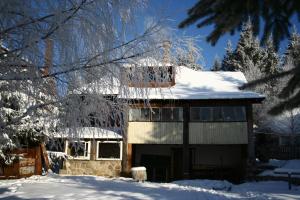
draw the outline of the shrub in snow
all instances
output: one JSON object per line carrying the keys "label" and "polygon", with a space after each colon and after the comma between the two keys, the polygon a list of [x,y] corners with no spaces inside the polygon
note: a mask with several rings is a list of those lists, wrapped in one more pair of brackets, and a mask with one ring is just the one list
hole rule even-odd
{"label": "shrub in snow", "polygon": [[68,157],[68,155],[66,153],[62,152],[47,151],[48,157],[50,164],[51,170],[55,173],[59,173],[59,168],[60,170],[63,164],[63,161],[67,159]]}

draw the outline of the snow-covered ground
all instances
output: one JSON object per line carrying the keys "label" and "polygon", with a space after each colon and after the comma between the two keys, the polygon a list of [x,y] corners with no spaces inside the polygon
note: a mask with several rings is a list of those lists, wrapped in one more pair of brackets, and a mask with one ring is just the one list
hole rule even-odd
{"label": "snow-covered ground", "polygon": [[145,200],[150,199],[198,199],[202,200],[237,199],[256,199],[260,200],[267,199],[276,199],[285,200],[300,199],[300,186],[295,186],[289,191],[286,182],[251,182],[238,185],[233,185],[226,181],[192,180],[177,181],[172,183],[153,183],[147,182],[141,183],[135,182],[131,179],[125,178],[108,179],[108,178],[93,176],[61,176],[49,175],[47,176],[34,176],[26,179],[14,180],[6,180],[0,181],[0,199],[14,199],[18,200],[25,199],[41,200],[50,199],[61,199],[65,200],[82,199],[108,199],[112,200],[117,199],[131,199],[136,200],[141,199]]}
{"label": "snow-covered ground", "polygon": [[266,170],[259,174],[261,176],[272,176],[283,177],[287,177],[287,175],[281,173],[292,173],[292,177],[295,177],[300,178],[300,160],[279,160],[271,159],[267,165],[272,166],[276,169],[272,170]]}

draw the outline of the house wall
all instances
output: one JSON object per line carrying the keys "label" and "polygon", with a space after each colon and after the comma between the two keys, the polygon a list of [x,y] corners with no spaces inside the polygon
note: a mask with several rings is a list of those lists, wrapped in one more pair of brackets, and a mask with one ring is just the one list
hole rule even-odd
{"label": "house wall", "polygon": [[223,166],[229,166],[227,167],[237,166],[241,164],[241,160],[246,157],[243,153],[241,145],[196,145],[193,150],[192,167],[198,168],[196,167],[199,166],[204,165]]}
{"label": "house wall", "polygon": [[[247,144],[248,141],[247,124],[246,122],[208,122],[204,123],[192,122],[189,125],[189,144]],[[183,123],[177,122],[129,122],[128,131],[128,143],[137,144],[183,144]]]}
{"label": "house wall", "polygon": [[121,160],[101,160],[97,161],[93,160],[66,160],[65,165],[65,167],[64,174],[73,175],[94,175],[111,177],[115,177],[120,176],[121,170]]}
{"label": "house wall", "polygon": [[[87,139],[85,141],[91,141],[90,158],[88,159],[69,159],[64,162],[64,166],[62,170],[60,170],[60,174],[75,175],[94,175],[112,177],[116,177],[120,176],[122,168],[122,160],[117,159],[115,160],[96,160],[97,142],[101,140],[95,140]],[[68,142],[66,142],[66,153],[70,155],[70,150],[68,147]],[[112,141],[114,140],[109,140]]]}
{"label": "house wall", "polygon": [[189,144],[247,144],[248,142],[247,122],[210,122],[202,123],[193,122],[189,123]]}
{"label": "house wall", "polygon": [[183,142],[183,123],[179,122],[129,122],[128,129],[128,143],[139,144],[182,144]]}

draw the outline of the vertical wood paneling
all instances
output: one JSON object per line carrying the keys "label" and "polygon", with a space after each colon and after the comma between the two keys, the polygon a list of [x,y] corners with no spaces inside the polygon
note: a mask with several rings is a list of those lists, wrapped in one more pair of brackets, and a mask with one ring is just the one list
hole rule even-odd
{"label": "vertical wood paneling", "polygon": [[247,122],[220,122],[214,123],[212,122],[202,123],[192,122],[194,123],[189,123],[189,143],[192,144],[247,144],[248,142],[247,126]]}
{"label": "vertical wood paneling", "polygon": [[128,143],[137,144],[182,144],[183,140],[183,123],[173,122],[129,122],[128,131]]}

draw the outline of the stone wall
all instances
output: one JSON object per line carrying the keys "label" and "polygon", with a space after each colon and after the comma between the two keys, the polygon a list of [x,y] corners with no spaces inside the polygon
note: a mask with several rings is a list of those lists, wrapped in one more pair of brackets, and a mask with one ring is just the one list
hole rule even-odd
{"label": "stone wall", "polygon": [[66,160],[64,164],[64,170],[61,170],[60,174],[75,175],[95,175],[100,176],[115,177],[120,176],[121,170],[121,160]]}

